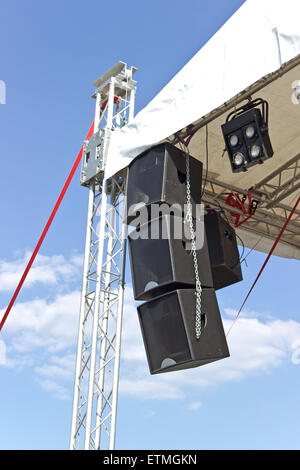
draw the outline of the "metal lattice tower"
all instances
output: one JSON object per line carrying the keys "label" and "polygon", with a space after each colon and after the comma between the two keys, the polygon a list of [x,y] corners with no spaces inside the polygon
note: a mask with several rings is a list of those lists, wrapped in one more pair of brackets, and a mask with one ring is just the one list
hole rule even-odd
{"label": "metal lattice tower", "polygon": [[80,313],[71,434],[70,449],[114,449],[115,441],[119,372],[124,289],[127,227],[123,222],[126,208],[126,169],[111,178],[105,178],[105,168],[108,148],[111,132],[129,122],[134,116],[135,87],[136,83],[132,78],[135,68],[128,69],[124,62],[119,62],[94,83],[96,90],[93,96],[96,100],[94,134],[84,145],[81,175],[81,184],[89,188],[89,196]]}

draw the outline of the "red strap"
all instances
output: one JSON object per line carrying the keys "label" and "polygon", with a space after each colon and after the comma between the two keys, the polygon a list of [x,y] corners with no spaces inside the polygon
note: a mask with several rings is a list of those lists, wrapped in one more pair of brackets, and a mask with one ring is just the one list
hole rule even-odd
{"label": "red strap", "polygon": [[[1,331],[13,305],[21,289],[24,282],[40,248],[49,229],[54,218],[63,199],[71,181],[82,157],[83,149],[83,144],[75,161],[66,181],[48,220],[41,235],[39,240],[29,261],[14,293],[9,304],[1,321],[0,326],[0,331]],[[94,122],[93,122],[87,135],[86,140],[93,134],[94,126]]]}
{"label": "red strap", "polygon": [[272,254],[276,247],[281,237],[292,217],[300,201],[300,195],[290,214],[281,230],[276,239],[266,259],[255,280],[244,301],[238,312],[238,313],[231,326],[226,334],[226,338],[237,320],[247,300],[255,285],[263,271]]}

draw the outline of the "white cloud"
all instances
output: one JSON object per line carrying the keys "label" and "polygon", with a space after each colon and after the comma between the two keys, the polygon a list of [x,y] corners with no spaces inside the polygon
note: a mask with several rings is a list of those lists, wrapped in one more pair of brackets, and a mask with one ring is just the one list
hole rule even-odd
{"label": "white cloud", "polygon": [[[47,256],[38,254],[32,266],[24,283],[23,288],[28,288],[38,283],[44,284],[49,286],[58,284],[58,282],[63,280],[65,284],[79,274],[82,261],[82,257],[78,254],[72,255],[68,261],[64,256],[60,255]],[[0,291],[9,291],[15,289],[19,282],[26,266],[31,256],[31,252],[26,252],[24,255],[12,261],[0,260]]]}
{"label": "white cloud", "polygon": [[[268,314],[266,314],[266,312],[261,313],[263,312],[250,311],[244,308],[242,314],[243,318],[249,318],[253,319],[254,318],[259,318],[268,319],[270,320],[275,318],[272,315]],[[237,310],[230,308],[225,308],[224,311],[226,315],[226,316],[230,317],[234,319],[238,313]]]}
{"label": "white cloud", "polygon": [[198,411],[202,406],[202,402],[196,401],[198,402],[193,402],[188,404],[186,407],[189,411]]}
{"label": "white cloud", "polygon": [[[79,314],[80,291],[76,291],[63,295],[59,295],[52,301],[47,302],[44,298],[20,303],[16,303],[5,324],[5,332],[10,338],[10,345],[15,351],[24,352],[29,352],[39,348],[45,348],[50,352],[59,351],[71,346],[73,347],[77,333]],[[1,317],[4,313],[4,308],[0,313]]]}
{"label": "white cloud", "polygon": [[71,399],[70,390],[67,388],[62,386],[56,382],[49,380],[39,380],[38,382],[43,389],[49,392],[54,395],[54,396],[60,400],[69,400]]}
{"label": "white cloud", "polygon": [[6,346],[4,342],[5,341],[0,340],[0,365],[2,365],[6,364]]}
{"label": "white cloud", "polygon": [[145,412],[145,418],[147,418],[148,419],[153,417],[156,416],[156,412],[152,410],[149,410]]}
{"label": "white cloud", "polygon": [[121,378],[120,383],[120,391],[125,394],[129,396],[134,396],[138,397],[142,399],[174,399],[183,398],[184,394],[182,390],[175,384],[169,383],[165,381],[160,382],[158,387],[156,379],[144,374],[143,378],[139,378],[137,377],[130,380],[124,379],[126,378]]}
{"label": "white cloud", "polygon": [[[18,370],[28,368],[34,372],[37,381],[41,387],[59,399],[66,400],[71,398],[72,392],[75,368],[75,346],[78,330],[80,295],[79,290],[63,295],[58,295],[54,300],[50,301],[39,299],[16,304],[5,325],[4,330],[6,341],[6,361],[3,365]],[[2,316],[5,310],[1,310],[0,315]]]}
{"label": "white cloud", "polygon": [[[150,376],[135,304],[132,295],[131,287],[127,286],[125,293],[121,362],[120,393],[142,399],[182,399],[186,397],[187,392],[198,392],[205,387],[213,387],[226,382],[241,380],[247,377],[268,372],[288,361],[296,364],[299,357],[300,323],[292,320],[279,320],[269,317],[265,318],[261,313],[248,312],[240,317],[230,332],[228,339],[230,358],[206,365],[198,368]],[[37,298],[30,301],[16,303],[5,325],[6,367],[28,367],[32,369],[42,387],[63,400],[72,394],[75,365],[75,354],[79,315],[80,291],[59,294],[52,300]],[[54,258],[45,257],[40,262],[59,279],[61,272],[65,282],[60,284],[62,289],[69,289],[68,279],[72,276],[73,268],[81,264],[81,257],[75,258],[68,262],[62,257],[56,257],[57,263],[54,269]],[[227,308],[230,318],[224,319],[224,328],[227,332],[237,312]],[[200,402],[196,401],[193,406],[195,410]],[[42,274],[41,278],[46,280],[47,276]]]}
{"label": "white cloud", "polygon": [[[242,315],[235,324],[227,338],[231,357],[197,368],[151,376],[149,372],[136,310],[133,306],[133,301],[128,291],[124,309],[124,323],[122,352],[123,364],[121,370],[122,375],[120,385],[121,392],[142,398],[183,398],[187,390],[199,390],[204,387],[212,387],[226,382],[240,380],[248,376],[268,372],[281,365],[286,361],[292,361],[293,353],[295,357],[295,345],[300,339],[300,323],[292,320],[280,320],[272,319],[262,320],[264,314],[252,312],[255,318],[247,318],[251,314],[247,311],[245,319]],[[223,320],[225,332],[229,329],[237,312],[230,310],[231,318]]]}
{"label": "white cloud", "polygon": [[38,375],[47,379],[58,381],[66,381],[73,380],[74,376],[75,366],[75,354],[68,354],[64,356],[53,356],[49,358],[48,362],[40,366],[35,367],[35,371]]}
{"label": "white cloud", "polygon": [[292,357],[291,359],[293,364],[297,365],[300,364],[300,339],[299,339],[295,341],[294,341],[292,345],[293,353],[292,352]]}

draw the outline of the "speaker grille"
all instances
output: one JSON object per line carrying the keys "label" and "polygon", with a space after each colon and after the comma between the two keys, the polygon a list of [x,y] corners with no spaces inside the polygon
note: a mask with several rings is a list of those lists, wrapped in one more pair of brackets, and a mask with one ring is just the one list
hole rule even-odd
{"label": "speaker grille", "polygon": [[184,289],[176,290],[143,304],[138,307],[139,318],[150,371],[153,374],[195,367],[228,357],[229,353],[222,323],[215,294],[213,288],[203,288],[202,293],[202,311],[205,316],[206,322],[198,341],[195,336],[195,289]]}
{"label": "speaker grille", "polygon": [[[186,249],[187,240],[184,235],[183,222],[182,218],[170,216],[164,216],[160,218],[152,220],[147,224],[142,225],[139,230],[132,231],[129,237],[129,248],[134,294],[136,300],[148,300],[169,291],[185,287],[189,288],[195,286],[195,276],[192,253]],[[202,248],[197,251],[199,275],[202,285],[206,287],[213,287],[213,282],[208,249],[206,239],[204,236],[204,244]],[[151,238],[153,234],[157,234],[157,238]]]}
{"label": "speaker grille", "polygon": [[167,365],[175,364],[190,361],[191,357],[187,338],[178,297],[173,294],[165,296],[163,301],[159,298],[151,302],[146,303],[139,309],[142,319],[141,325],[145,343],[146,351],[149,352],[148,356],[149,366],[151,371],[157,371]]}
{"label": "speaker grille", "polygon": [[[135,212],[142,204],[148,205],[149,204],[160,202],[162,198],[163,179],[165,159],[165,148],[162,146],[150,150],[137,157],[129,167],[127,194],[127,211],[131,214]],[[128,221],[132,220],[134,217],[128,217]]]}
{"label": "speaker grille", "polygon": [[[137,156],[129,165],[127,187],[127,223],[135,225],[135,218],[140,214],[135,212],[144,204],[149,212],[151,204],[156,204],[179,205],[175,210],[177,215],[182,215],[186,198],[186,162],[185,153],[176,147],[168,143],[164,143],[153,147]],[[190,156],[191,188],[191,200],[192,204],[199,204],[201,199],[202,163]],[[193,206],[193,215],[195,215],[195,209]]]}

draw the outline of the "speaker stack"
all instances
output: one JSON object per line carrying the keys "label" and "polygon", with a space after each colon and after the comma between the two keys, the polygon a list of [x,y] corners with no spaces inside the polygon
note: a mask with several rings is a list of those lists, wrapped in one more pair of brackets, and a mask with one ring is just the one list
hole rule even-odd
{"label": "speaker stack", "polygon": [[[196,300],[195,273],[190,241],[184,217],[184,209],[186,202],[186,154],[167,142],[151,148],[134,159],[129,166],[127,184],[127,223],[133,226],[128,238],[134,298],[139,301],[145,301],[137,309],[150,372],[153,374],[195,367],[228,357],[229,353],[216,297],[215,290],[241,280],[241,275],[238,252],[234,231],[221,217],[218,213],[207,214],[204,218],[205,229],[202,233],[203,242],[197,252],[198,270],[202,288],[201,303],[201,334],[199,339],[196,338],[195,328]],[[196,217],[196,205],[201,203],[202,163],[190,156],[190,174],[192,215]],[[158,217],[153,218],[153,204],[171,207],[173,212],[165,214],[163,210]],[[142,210],[146,219],[141,221],[138,217]]]}

